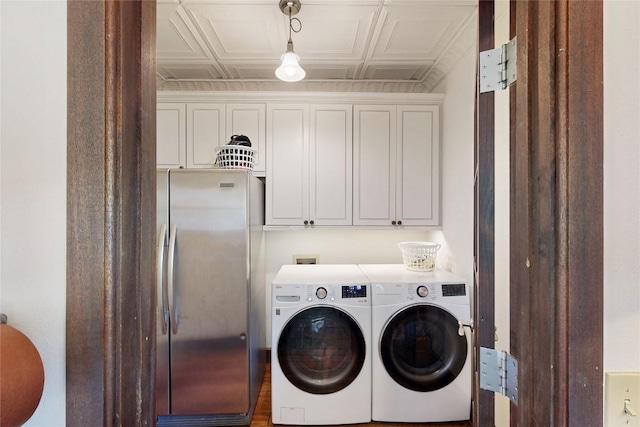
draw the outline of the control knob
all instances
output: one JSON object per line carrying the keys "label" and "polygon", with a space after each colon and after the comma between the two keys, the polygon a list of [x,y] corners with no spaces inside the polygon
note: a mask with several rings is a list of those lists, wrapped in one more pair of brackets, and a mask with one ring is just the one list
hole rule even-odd
{"label": "control knob", "polygon": [[426,286],[422,285],[417,288],[417,295],[423,298],[427,296],[429,292]]}
{"label": "control knob", "polygon": [[323,287],[319,287],[316,291],[316,295],[318,299],[322,299],[326,298],[327,294],[327,290]]}

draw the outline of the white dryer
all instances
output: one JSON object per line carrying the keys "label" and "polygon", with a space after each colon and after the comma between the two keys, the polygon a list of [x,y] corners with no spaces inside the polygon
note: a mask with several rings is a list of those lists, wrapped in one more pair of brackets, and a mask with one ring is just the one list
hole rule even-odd
{"label": "white dryer", "polygon": [[271,365],[272,397],[272,424],[310,425],[364,423],[371,421],[371,312],[370,286],[366,277],[356,265],[321,265],[286,265],[282,267],[272,282],[272,357]]}
{"label": "white dryer", "polygon": [[464,325],[469,324],[471,317],[471,304],[469,285],[465,280],[443,271],[417,272],[407,270],[404,265],[358,265],[372,284],[372,420],[377,421],[408,422],[444,422],[470,420],[472,389],[472,348],[470,332]]}

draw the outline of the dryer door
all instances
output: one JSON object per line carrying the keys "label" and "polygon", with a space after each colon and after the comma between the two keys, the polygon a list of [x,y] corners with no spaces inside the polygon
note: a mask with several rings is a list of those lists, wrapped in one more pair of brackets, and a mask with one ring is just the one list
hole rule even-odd
{"label": "dryer door", "polygon": [[365,339],[362,330],[351,316],[338,308],[325,306],[307,308],[293,316],[284,327],[278,340],[277,347],[278,360],[283,373],[291,383],[300,389],[313,394],[327,394],[336,392],[348,386],[359,374],[365,361],[366,351]]}
{"label": "dryer door", "polygon": [[410,306],[398,312],[392,317],[383,330],[380,345],[380,355],[386,370],[397,383],[410,390],[425,392],[437,390],[451,383],[461,371],[467,357],[467,341],[465,336],[458,335],[458,322],[452,314],[439,307],[424,304]]}

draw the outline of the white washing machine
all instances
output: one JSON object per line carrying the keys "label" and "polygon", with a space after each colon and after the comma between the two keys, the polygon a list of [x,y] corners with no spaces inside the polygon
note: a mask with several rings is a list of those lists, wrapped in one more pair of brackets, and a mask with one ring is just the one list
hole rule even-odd
{"label": "white washing machine", "polygon": [[471,303],[469,285],[465,280],[443,271],[425,272],[415,272],[407,270],[404,265],[358,265],[372,284],[372,417],[373,421],[398,422],[445,422],[467,420],[471,417],[472,379],[472,353],[471,332],[463,325],[471,323]]}
{"label": "white washing machine", "polygon": [[284,265],[272,282],[272,351],[271,371],[272,389],[272,424],[312,425],[362,423],[371,421],[371,311],[370,286],[365,276],[356,265],[321,265]]}

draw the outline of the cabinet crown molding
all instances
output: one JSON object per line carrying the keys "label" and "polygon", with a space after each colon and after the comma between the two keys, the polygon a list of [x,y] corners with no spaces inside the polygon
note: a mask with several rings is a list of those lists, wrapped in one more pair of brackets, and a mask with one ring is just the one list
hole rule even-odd
{"label": "cabinet crown molding", "polygon": [[294,102],[317,103],[345,103],[374,104],[378,103],[411,105],[412,104],[432,104],[441,105],[445,98],[445,94],[385,93],[304,92],[229,92],[207,91],[157,91],[157,102],[213,102],[228,103],[241,102],[245,103],[256,102]]}

